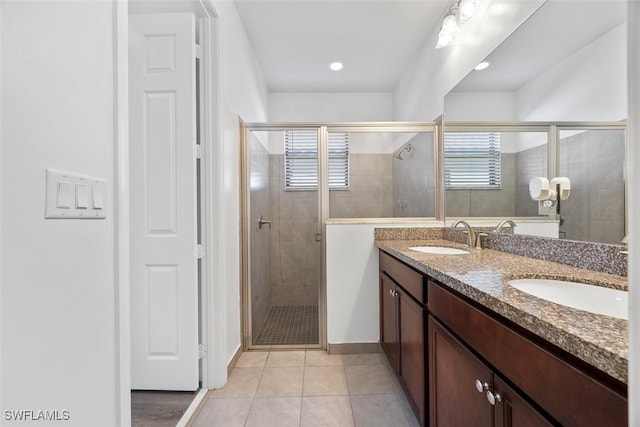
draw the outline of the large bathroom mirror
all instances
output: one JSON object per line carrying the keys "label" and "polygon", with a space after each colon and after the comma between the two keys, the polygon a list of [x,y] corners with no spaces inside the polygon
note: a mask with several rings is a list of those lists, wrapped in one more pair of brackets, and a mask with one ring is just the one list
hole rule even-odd
{"label": "large bathroom mirror", "polygon": [[[483,70],[474,70],[445,97],[444,120],[445,184],[445,212],[447,219],[480,217],[555,218],[559,220],[558,237],[576,240],[619,244],[626,231],[625,189],[626,101],[626,3],[619,0],[581,2],[579,6],[573,1],[555,0],[547,2],[486,58],[490,66]],[[480,131],[497,133],[504,142],[496,153],[500,160],[500,185],[454,187],[447,183],[447,156],[462,128],[472,135],[470,125],[476,125]],[[561,203],[561,216],[549,216],[529,197],[528,182],[534,175],[550,179],[557,176],[570,177],[571,191],[569,198]],[[548,129],[547,141],[527,132],[505,133],[500,127],[508,123],[513,126],[540,126],[540,130]]]}

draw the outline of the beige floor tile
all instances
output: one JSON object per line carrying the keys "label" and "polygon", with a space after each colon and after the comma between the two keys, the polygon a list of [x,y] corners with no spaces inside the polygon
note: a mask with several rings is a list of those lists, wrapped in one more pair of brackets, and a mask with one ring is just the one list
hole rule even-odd
{"label": "beige floor tile", "polygon": [[235,398],[246,397],[254,397],[264,369],[260,368],[235,368],[229,377],[227,384],[223,388],[214,390],[208,393],[209,398],[220,398],[231,397]]}
{"label": "beige floor tile", "polygon": [[306,353],[305,366],[343,366],[343,355],[329,355],[326,351],[322,351],[308,350]]}
{"label": "beige floor tile", "polygon": [[271,351],[267,360],[266,367],[293,367],[304,366],[305,355],[305,351]]}
{"label": "beige floor tile", "polygon": [[350,394],[368,394],[391,393],[396,393],[393,384],[385,366],[381,365],[359,365],[357,366],[346,366],[345,369],[348,387]]}
{"label": "beige floor tile", "polygon": [[236,367],[265,367],[266,361],[270,352],[258,351],[251,351],[249,352],[243,352],[237,362]]}
{"label": "beige floor tile", "polygon": [[230,398],[228,399],[208,399],[203,402],[204,405],[193,422],[192,427],[241,427],[245,425],[253,399],[249,398],[236,399]]}
{"label": "beige floor tile", "polygon": [[404,393],[400,391],[397,395],[399,400],[410,427],[421,427]]}
{"label": "beige floor tile", "polygon": [[318,426],[335,427],[349,427],[354,425],[354,423],[350,400],[348,396],[311,396],[302,398],[301,422],[300,425],[304,427]]}
{"label": "beige floor tile", "polygon": [[387,426],[399,427],[408,426],[408,423],[399,400],[395,394],[378,394],[374,395],[363,395],[351,396],[351,401],[354,418],[356,426],[364,426],[369,427],[380,426],[389,427]]}
{"label": "beige floor tile", "polygon": [[386,356],[382,353],[366,353],[362,354],[353,354],[343,355],[343,361],[345,366],[368,365],[382,365],[386,363]]}
{"label": "beige floor tile", "polygon": [[303,396],[340,395],[347,395],[348,391],[344,367],[340,366],[308,367],[305,368],[303,391]]}
{"label": "beige floor tile", "polygon": [[301,397],[267,397],[263,398],[255,398],[251,407],[247,421],[245,425],[248,427],[278,427],[299,426],[301,409]]}
{"label": "beige floor tile", "polygon": [[282,368],[265,368],[259,385],[257,391],[256,396],[264,397],[269,396],[301,396],[302,392],[304,367],[284,367]]}

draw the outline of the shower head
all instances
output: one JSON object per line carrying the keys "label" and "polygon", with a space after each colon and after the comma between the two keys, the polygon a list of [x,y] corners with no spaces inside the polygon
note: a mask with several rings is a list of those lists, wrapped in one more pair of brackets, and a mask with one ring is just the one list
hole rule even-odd
{"label": "shower head", "polygon": [[407,142],[407,143],[404,144],[398,149],[393,153],[393,157],[399,160],[403,160],[402,156],[402,152],[405,151],[409,152],[413,149],[412,148],[411,144]]}

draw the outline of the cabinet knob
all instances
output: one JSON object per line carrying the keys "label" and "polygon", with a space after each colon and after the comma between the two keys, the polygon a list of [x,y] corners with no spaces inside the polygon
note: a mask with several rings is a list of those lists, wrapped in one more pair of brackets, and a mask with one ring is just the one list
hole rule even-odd
{"label": "cabinet knob", "polygon": [[391,297],[396,297],[398,294],[399,293],[395,291],[391,289],[390,288],[389,293]]}
{"label": "cabinet knob", "polygon": [[490,387],[488,383],[486,382],[482,382],[481,380],[477,379],[475,381],[475,386],[478,392],[481,393],[482,393],[489,390]]}
{"label": "cabinet knob", "polygon": [[502,402],[502,396],[498,393],[492,393],[489,389],[486,393],[486,396],[488,401],[491,405],[495,405],[497,401],[498,403]]}

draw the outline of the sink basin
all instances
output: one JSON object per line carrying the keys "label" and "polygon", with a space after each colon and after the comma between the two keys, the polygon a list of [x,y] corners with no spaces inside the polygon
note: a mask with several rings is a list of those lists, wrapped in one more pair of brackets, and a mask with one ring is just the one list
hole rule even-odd
{"label": "sink basin", "polygon": [[540,279],[519,279],[509,281],[508,284],[519,290],[540,298],[562,305],[598,314],[624,319],[628,319],[628,293],[624,291],[592,285],[558,280]]}
{"label": "sink basin", "polygon": [[464,250],[455,248],[434,246],[417,246],[415,247],[411,247],[408,249],[415,251],[432,254],[451,255],[469,254],[469,251]]}

